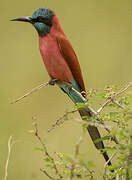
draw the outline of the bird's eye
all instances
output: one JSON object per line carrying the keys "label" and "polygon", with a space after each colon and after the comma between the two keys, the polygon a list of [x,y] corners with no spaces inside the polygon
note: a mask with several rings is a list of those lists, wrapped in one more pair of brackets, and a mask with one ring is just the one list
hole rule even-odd
{"label": "bird's eye", "polygon": [[34,24],[36,22],[38,22],[42,23],[46,24],[46,25],[51,27],[52,25],[52,21],[50,19],[39,16],[40,17],[38,17],[35,19],[33,19]]}
{"label": "bird's eye", "polygon": [[37,21],[42,22],[43,20],[43,18],[42,17],[38,17],[37,20]]}

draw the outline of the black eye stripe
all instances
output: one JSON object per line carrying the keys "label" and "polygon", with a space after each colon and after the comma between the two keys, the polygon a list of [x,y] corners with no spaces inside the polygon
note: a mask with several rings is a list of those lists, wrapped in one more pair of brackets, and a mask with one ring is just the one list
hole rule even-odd
{"label": "black eye stripe", "polygon": [[38,17],[35,19],[33,19],[33,22],[40,22],[45,24],[49,26],[52,26],[52,23],[50,19],[41,17],[40,15],[39,17]]}
{"label": "black eye stripe", "polygon": [[40,23],[41,21],[42,23],[43,19],[42,17],[38,17],[37,19]]}

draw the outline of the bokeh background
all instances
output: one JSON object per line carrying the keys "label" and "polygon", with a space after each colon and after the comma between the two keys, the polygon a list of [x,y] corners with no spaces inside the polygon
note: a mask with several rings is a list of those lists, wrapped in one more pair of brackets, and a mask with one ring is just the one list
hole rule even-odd
{"label": "bokeh background", "polygon": [[[14,139],[20,141],[13,146],[9,167],[9,174],[8,179],[13,180],[17,179],[21,180],[38,179],[36,180],[48,179],[38,170],[44,166],[43,155],[39,152],[33,149],[40,146],[36,138],[29,132],[32,128],[32,117],[36,116],[39,125],[39,129],[41,136],[47,144],[49,151],[55,151],[65,153],[73,153],[75,144],[81,133],[81,128],[79,124],[73,121],[69,121],[60,128],[57,128],[49,134],[47,130],[55,121],[59,117],[67,110],[71,109],[73,105],[66,95],[56,87],[49,86],[15,104],[11,105],[10,102],[25,93],[29,90],[38,85],[50,79],[44,67],[38,48],[38,37],[36,32],[31,25],[25,23],[11,22],[8,20],[22,16],[31,15],[38,7],[48,7],[54,10],[59,17],[61,25],[71,42],[79,59],[83,73],[85,83],[87,89],[92,88],[102,90],[105,85],[112,84],[123,85],[129,82],[132,77],[132,55],[131,51],[132,45],[132,0],[87,0],[45,0],[29,1],[25,0],[21,1],[15,0],[10,1],[6,0],[0,2],[0,81],[1,85],[0,92],[0,154],[0,180],[4,175],[4,170],[7,153],[7,142],[10,135],[13,135]],[[94,160],[98,171],[98,178],[101,177],[101,172],[104,162],[103,158],[95,149],[88,135],[87,135],[80,151],[87,154],[87,160]]]}

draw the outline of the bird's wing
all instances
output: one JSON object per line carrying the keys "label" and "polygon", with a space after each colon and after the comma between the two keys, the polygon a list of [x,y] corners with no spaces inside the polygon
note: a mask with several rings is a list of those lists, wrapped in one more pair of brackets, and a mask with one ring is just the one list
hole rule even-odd
{"label": "bird's wing", "polygon": [[67,63],[71,71],[74,78],[78,84],[80,88],[81,91],[85,91],[85,88],[83,80],[82,74],[78,60],[76,55],[70,43],[66,37],[64,36],[58,36],[56,37],[58,45],[60,49],[60,51],[63,57]]}

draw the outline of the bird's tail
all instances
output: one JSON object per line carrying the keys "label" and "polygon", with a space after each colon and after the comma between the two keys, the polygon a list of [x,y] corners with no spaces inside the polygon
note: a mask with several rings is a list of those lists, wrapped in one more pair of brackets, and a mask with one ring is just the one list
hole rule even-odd
{"label": "bird's tail", "polygon": [[[78,86],[75,86],[76,84],[77,85],[74,81],[74,85],[73,87],[68,83],[56,83],[70,98],[75,104],[80,102],[81,103],[85,103],[83,97],[82,95],[82,97],[76,92],[79,92],[80,91]],[[109,155],[108,157],[107,152],[104,152],[103,149],[105,148],[104,145],[103,141],[95,142],[97,139],[101,139],[101,136],[97,128],[97,127],[90,125],[88,125],[87,129],[94,144],[96,148],[102,152],[103,156],[106,161],[107,163],[108,161],[108,165],[111,165],[111,162],[109,160]],[[92,116],[91,112],[87,109],[81,109],[83,110],[79,110],[80,116],[81,116],[83,120],[84,118],[84,116]],[[73,85],[73,83],[72,84]]]}
{"label": "bird's tail", "polygon": [[[104,158],[107,163],[108,161],[108,165],[111,165],[111,162],[109,161],[109,157],[107,153],[108,152],[103,151],[104,147],[105,149],[103,141],[100,141],[96,143],[96,140],[101,139],[101,136],[99,131],[97,127],[90,125],[88,125],[87,129],[92,140],[96,148],[101,151]],[[79,110],[80,116],[82,117],[86,116],[90,116],[90,117],[92,116],[91,111],[90,113],[88,109],[83,109],[85,110]]]}

